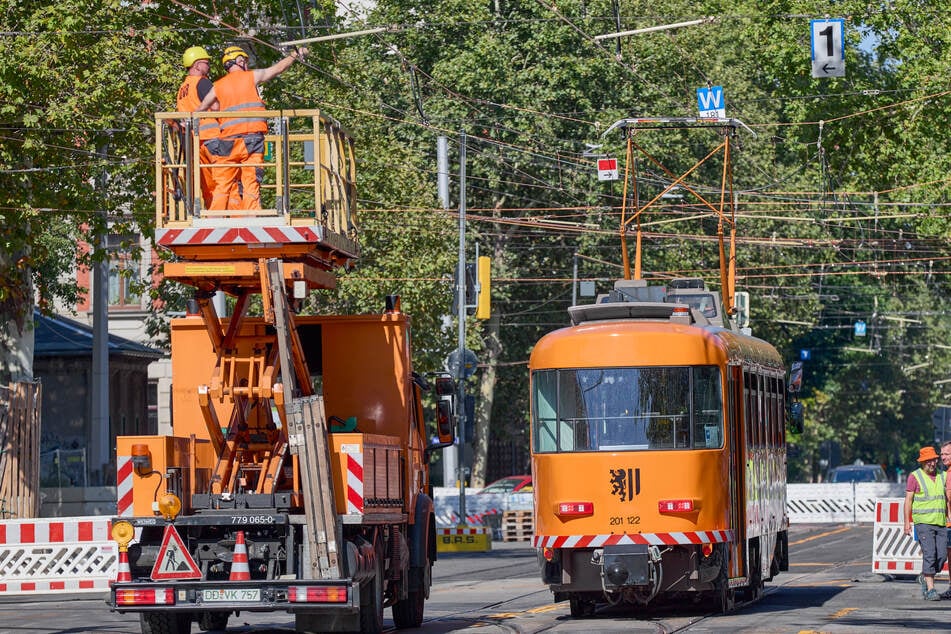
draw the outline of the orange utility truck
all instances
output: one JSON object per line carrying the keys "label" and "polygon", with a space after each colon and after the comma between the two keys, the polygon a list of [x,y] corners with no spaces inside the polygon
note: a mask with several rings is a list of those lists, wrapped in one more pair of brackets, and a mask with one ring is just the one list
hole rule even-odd
{"label": "orange utility truck", "polygon": [[[298,312],[309,291],[335,286],[335,268],[350,266],[360,254],[356,236],[353,142],[339,124],[315,110],[255,112],[271,122],[266,159],[250,168],[265,170],[264,210],[201,209],[200,171],[229,168],[201,162],[196,131],[204,114],[156,114],[157,245],[165,254],[164,276],[194,288],[188,316],[171,321],[173,435],[117,437],[118,510],[112,533],[119,545],[119,574],[108,599],[114,611],[140,613],[143,634],[189,633],[193,620],[204,630],[225,629],[230,615],[245,611],[294,613],[297,632],[382,631],[384,607],[391,606],[396,628],[420,626],[431,583],[431,567],[436,557],[434,516],[428,462],[432,451],[453,442],[451,377],[437,377],[433,384],[412,369],[410,319],[400,311],[399,297],[389,296],[380,315],[302,316]],[[439,394],[436,431],[426,429],[421,396],[432,388]],[[230,318],[219,314],[214,296],[221,291],[228,299]]]}

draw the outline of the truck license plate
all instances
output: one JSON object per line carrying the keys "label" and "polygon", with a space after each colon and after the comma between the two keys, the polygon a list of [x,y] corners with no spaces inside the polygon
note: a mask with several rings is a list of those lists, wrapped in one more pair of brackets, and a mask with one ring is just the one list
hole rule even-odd
{"label": "truck license plate", "polygon": [[260,602],[260,589],[254,588],[244,588],[228,589],[203,589],[201,592],[203,602]]}

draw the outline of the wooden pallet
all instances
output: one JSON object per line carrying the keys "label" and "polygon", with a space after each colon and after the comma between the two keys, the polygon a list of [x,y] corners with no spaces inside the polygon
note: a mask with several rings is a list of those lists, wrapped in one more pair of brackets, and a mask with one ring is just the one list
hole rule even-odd
{"label": "wooden pallet", "polygon": [[504,511],[502,515],[501,528],[502,542],[519,541],[527,541],[532,538],[534,531],[534,515],[533,511]]}

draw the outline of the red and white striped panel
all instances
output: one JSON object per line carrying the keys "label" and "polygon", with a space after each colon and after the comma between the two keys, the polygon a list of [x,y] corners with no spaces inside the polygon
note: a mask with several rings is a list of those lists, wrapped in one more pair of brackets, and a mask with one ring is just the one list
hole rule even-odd
{"label": "red and white striped panel", "polygon": [[732,530],[718,530],[712,531],[657,533],[584,535],[560,536],[534,536],[533,541],[533,548],[595,548],[604,546],[617,545],[643,544],[650,545],[695,545],[710,543],[732,542],[734,539]]}
{"label": "red and white striped panel", "polygon": [[437,528],[436,530],[437,536],[466,535],[476,535],[487,534],[490,529],[483,527],[456,527],[454,528]]}
{"label": "red and white striped panel", "polygon": [[175,246],[191,246],[225,244],[301,243],[317,243],[321,241],[319,235],[310,227],[272,226],[268,227],[237,227],[203,228],[156,229],[156,243],[166,247]]}
{"label": "red and white striped panel", "polygon": [[106,517],[86,517],[82,518],[55,518],[20,520],[0,520],[0,545],[49,544],[99,542],[107,542],[111,540],[111,520]]}
{"label": "red and white striped panel", "polygon": [[117,456],[117,515],[121,517],[128,517],[133,515],[133,466],[131,456]]}
{"label": "red and white striped panel", "polygon": [[364,511],[363,461],[363,453],[346,453],[347,465],[347,514],[352,515],[362,515]]}
{"label": "red and white striped panel", "polygon": [[[917,574],[921,572],[922,562],[920,546],[913,535],[904,535],[904,498],[883,498],[876,500],[875,519],[873,530],[872,572],[880,574]],[[948,569],[946,565],[941,571],[945,573]]]}
{"label": "red and white striped panel", "polygon": [[54,580],[24,581],[0,581],[0,594],[29,594],[33,593],[40,594],[64,592],[108,591],[111,586],[111,580],[106,578],[97,579],[76,579]]}

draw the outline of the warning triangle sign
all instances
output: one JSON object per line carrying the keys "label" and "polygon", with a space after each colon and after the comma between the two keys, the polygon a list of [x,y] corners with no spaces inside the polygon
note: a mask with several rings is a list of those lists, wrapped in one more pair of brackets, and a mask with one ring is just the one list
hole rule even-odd
{"label": "warning triangle sign", "polygon": [[177,530],[170,524],[166,526],[160,550],[151,574],[151,579],[156,581],[174,579],[199,579],[203,576],[198,566],[189,553]]}

